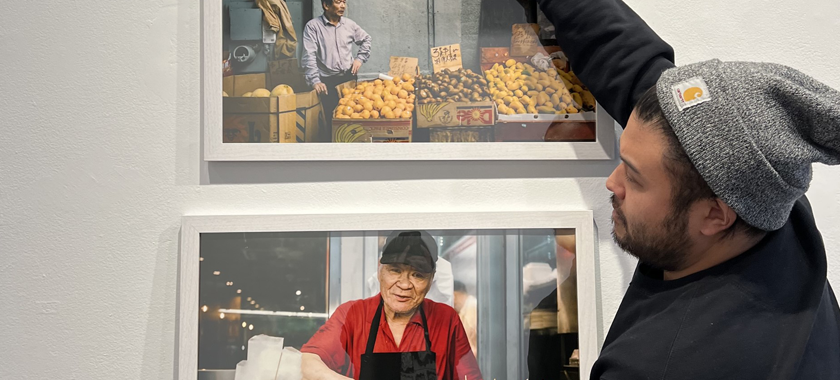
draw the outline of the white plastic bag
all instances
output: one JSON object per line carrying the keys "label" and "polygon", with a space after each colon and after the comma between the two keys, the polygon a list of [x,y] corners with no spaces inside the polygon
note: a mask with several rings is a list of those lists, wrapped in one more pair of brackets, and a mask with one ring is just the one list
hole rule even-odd
{"label": "white plastic bag", "polygon": [[262,334],[250,338],[248,342],[248,350],[247,359],[238,363],[236,367],[235,380],[277,380],[277,376],[284,350],[284,338],[280,337],[274,337]]}
{"label": "white plastic bag", "polygon": [[552,66],[552,59],[548,56],[541,53],[537,53],[531,58],[531,62],[534,67],[542,71],[548,71]]}
{"label": "white plastic bag", "polygon": [[280,361],[280,365],[277,372],[276,380],[302,380],[301,360],[302,356],[301,352],[292,347],[285,347]]}

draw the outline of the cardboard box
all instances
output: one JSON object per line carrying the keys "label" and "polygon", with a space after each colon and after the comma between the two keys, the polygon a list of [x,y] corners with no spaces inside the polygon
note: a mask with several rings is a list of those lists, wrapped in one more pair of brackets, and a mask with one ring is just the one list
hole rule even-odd
{"label": "cardboard box", "polygon": [[321,127],[324,122],[323,109],[318,95],[305,81],[304,73],[299,68],[297,59],[269,61],[269,70],[267,82],[270,90],[281,84],[290,85],[296,94],[296,123],[298,142],[327,142],[320,137]]}
{"label": "cardboard box", "polygon": [[401,142],[406,143],[411,142],[412,132],[412,119],[342,119],[334,118],[332,124],[332,141],[339,143],[364,142]]}
{"label": "cardboard box", "polygon": [[261,73],[259,74],[248,74],[223,77],[223,91],[231,97],[239,97],[246,93],[259,88],[266,88],[270,90],[272,89],[267,87],[266,74]]}
{"label": "cardboard box", "polygon": [[322,124],[326,124],[321,103],[319,97],[315,91],[309,91],[296,94],[296,125],[298,136],[304,137],[297,142],[326,142],[319,138]]}
{"label": "cardboard box", "polygon": [[[403,119],[353,119],[333,118],[332,125],[332,142],[412,142],[412,132],[413,118]],[[340,95],[345,88],[354,89],[356,86],[356,81],[349,81],[336,86],[335,90]]]}
{"label": "cardboard box", "polygon": [[560,142],[583,141],[595,141],[596,129],[595,112],[586,112],[578,114],[550,115],[542,114],[500,115],[494,131],[495,142]]}
{"label": "cardboard box", "polygon": [[296,126],[296,107],[297,103],[295,94],[286,96],[258,98],[244,97],[231,97],[223,98],[223,143],[263,143],[276,142],[293,143],[305,138]]}
{"label": "cardboard box", "polygon": [[477,142],[494,142],[494,126],[484,126],[482,127],[435,127],[429,128],[430,142],[437,143],[448,143],[452,142],[456,143]]}
{"label": "cardboard box", "polygon": [[481,102],[448,102],[420,104],[419,101],[415,106],[415,114],[417,118],[417,128],[444,127],[485,126],[493,126],[496,122],[496,103],[492,101],[485,101]]}
{"label": "cardboard box", "polygon": [[336,86],[335,90],[339,97],[340,98],[343,96],[342,91],[347,88],[352,90],[356,88],[357,82],[358,81],[352,80],[351,81],[345,82]]}

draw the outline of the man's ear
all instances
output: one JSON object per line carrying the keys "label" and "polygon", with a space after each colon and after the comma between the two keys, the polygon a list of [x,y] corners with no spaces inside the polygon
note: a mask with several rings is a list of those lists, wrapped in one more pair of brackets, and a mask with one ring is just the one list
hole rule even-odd
{"label": "man's ear", "polygon": [[712,236],[728,229],[734,224],[737,219],[737,215],[732,208],[719,198],[715,198],[702,201],[700,205],[704,217],[699,231],[705,236]]}

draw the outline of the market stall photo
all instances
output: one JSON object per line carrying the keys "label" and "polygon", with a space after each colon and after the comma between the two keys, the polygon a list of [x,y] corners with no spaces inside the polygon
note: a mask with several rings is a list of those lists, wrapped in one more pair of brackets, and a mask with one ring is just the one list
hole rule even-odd
{"label": "market stall photo", "polygon": [[466,143],[595,142],[599,108],[594,97],[573,71],[574,62],[569,62],[552,34],[553,28],[537,8],[535,1],[495,0],[429,1],[398,5],[370,0],[285,1],[281,0],[223,0],[222,66],[223,70],[222,138],[224,143],[361,143],[384,142],[419,143]]}

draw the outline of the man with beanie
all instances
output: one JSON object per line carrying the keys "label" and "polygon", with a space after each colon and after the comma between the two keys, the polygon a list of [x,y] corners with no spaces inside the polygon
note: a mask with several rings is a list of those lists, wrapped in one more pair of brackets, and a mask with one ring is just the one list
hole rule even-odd
{"label": "man with beanie", "polygon": [[627,6],[618,0],[539,0],[542,10],[557,28],[556,35],[574,70],[608,112],[625,127],[620,144],[621,163],[606,182],[612,194],[614,237],[619,246],[640,261],[591,373],[591,379],[840,379],[840,310],[827,278],[826,252],[806,197],[813,163],[840,164],[840,92],[786,66],[766,63],[708,61],[674,68],[672,50]]}

